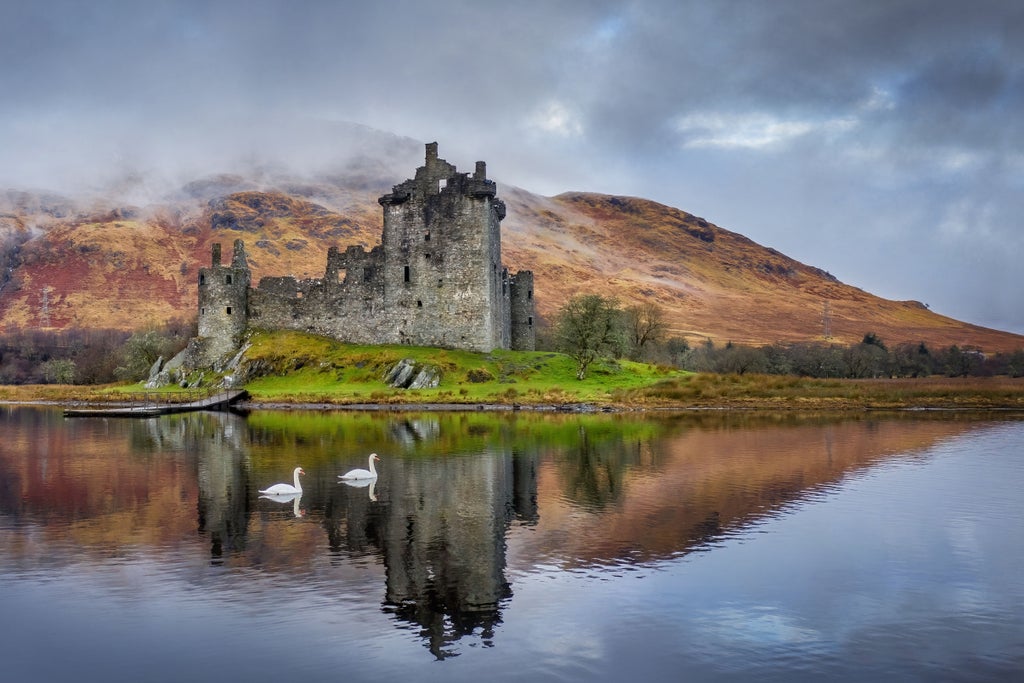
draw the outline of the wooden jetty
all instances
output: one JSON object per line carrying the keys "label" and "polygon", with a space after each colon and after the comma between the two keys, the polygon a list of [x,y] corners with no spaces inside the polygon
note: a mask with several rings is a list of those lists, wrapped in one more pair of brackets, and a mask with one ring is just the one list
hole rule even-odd
{"label": "wooden jetty", "polygon": [[[233,404],[249,396],[246,390],[235,390],[216,393],[197,400],[182,402],[159,401],[154,394],[148,394],[141,400],[109,407],[68,408],[64,410],[64,417],[150,417],[175,413],[208,410],[226,410]],[[165,397],[174,396],[166,393]]]}

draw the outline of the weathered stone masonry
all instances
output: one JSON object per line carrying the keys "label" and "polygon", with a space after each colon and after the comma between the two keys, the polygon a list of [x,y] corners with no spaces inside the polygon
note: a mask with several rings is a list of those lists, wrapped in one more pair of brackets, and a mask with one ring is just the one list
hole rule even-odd
{"label": "weathered stone masonry", "polygon": [[500,221],[505,217],[505,205],[496,195],[496,183],[486,178],[485,162],[477,162],[474,174],[458,173],[455,166],[437,157],[437,142],[426,145],[426,163],[417,169],[415,177],[393,187],[393,191],[378,200],[383,210],[382,243],[368,252],[360,246],[329,250],[324,278],[299,280],[292,277],[263,277],[254,290],[242,240],[236,240],[230,266],[220,265],[220,245],[214,245],[212,267],[199,269],[199,354],[206,364],[214,364],[236,349],[248,325],[268,329],[295,329],[326,335],[348,343],[407,344],[486,351],[498,348],[531,350],[535,347],[533,277],[529,270],[511,274],[501,263]]}
{"label": "weathered stone masonry", "polygon": [[199,365],[211,365],[235,351],[247,326],[247,311],[250,288],[251,272],[248,266],[242,240],[235,240],[231,265],[222,265],[220,244],[213,244],[211,267],[199,269],[199,315],[198,319]]}

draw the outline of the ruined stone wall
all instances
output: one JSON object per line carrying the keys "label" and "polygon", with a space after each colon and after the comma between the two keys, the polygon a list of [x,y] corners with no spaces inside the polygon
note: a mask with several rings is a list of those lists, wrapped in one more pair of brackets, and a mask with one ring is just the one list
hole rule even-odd
{"label": "ruined stone wall", "polygon": [[334,247],[329,252],[324,278],[303,280],[288,277],[264,278],[250,295],[250,321],[253,326],[269,329],[294,329],[320,334],[355,343],[398,343],[396,337],[387,333],[391,323],[384,307],[383,250],[379,247],[369,252],[355,245],[342,254]]}

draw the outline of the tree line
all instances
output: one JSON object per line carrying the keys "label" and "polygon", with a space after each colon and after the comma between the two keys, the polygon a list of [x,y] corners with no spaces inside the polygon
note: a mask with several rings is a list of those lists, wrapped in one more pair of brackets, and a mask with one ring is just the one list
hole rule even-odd
{"label": "tree line", "polygon": [[168,359],[181,350],[196,333],[196,322],[173,321],[165,324],[134,332],[106,329],[71,329],[60,331],[30,330],[12,330],[0,335],[0,384],[102,384],[125,380],[136,381],[147,376],[149,369],[158,358]]}
{"label": "tree line", "polygon": [[575,296],[559,310],[552,324],[538,334],[538,349],[561,351],[571,356],[577,363],[577,378],[583,379],[592,364],[602,358],[615,359],[626,358],[671,366],[695,372],[777,374],[824,378],[922,377],[941,374],[952,377],[1008,375],[1012,377],[1024,377],[1024,349],[1008,353],[986,354],[973,347],[952,345],[945,348],[931,348],[924,342],[897,344],[891,348],[872,331],[866,332],[861,342],[851,345],[820,342],[781,343],[756,347],[730,343],[716,345],[709,339],[692,346],[685,338],[670,336],[663,309],[652,303],[622,307],[615,298],[596,295]]}

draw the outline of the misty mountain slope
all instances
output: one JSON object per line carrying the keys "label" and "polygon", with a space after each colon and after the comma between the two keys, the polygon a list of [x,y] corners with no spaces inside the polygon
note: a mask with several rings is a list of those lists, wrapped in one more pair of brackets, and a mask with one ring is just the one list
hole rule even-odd
{"label": "misty mountain slope", "polygon": [[713,341],[752,344],[823,340],[825,329],[826,301],[832,339],[840,343],[855,343],[872,331],[888,343],[924,341],[939,345],[976,345],[989,350],[1018,348],[1024,340],[1019,336],[970,325],[931,312],[922,303],[889,301],[840,282],[821,269],[807,265],[683,211],[643,199],[586,193],[568,193],[546,199],[517,189],[503,192],[510,211],[505,223],[504,254],[512,267],[534,270],[539,313],[549,318],[568,297],[586,292],[616,296],[627,305],[653,300],[663,308],[673,333],[698,342],[710,337]]}
{"label": "misty mountain slope", "polygon": [[[255,283],[265,275],[323,276],[328,248],[360,244],[369,249],[380,242],[381,210],[376,200],[396,182],[386,169],[369,164],[314,178],[215,176],[188,183],[162,203],[140,208],[81,208],[72,201],[25,194],[5,203],[0,215],[1,260],[9,266],[0,287],[0,329],[103,327],[129,329],[195,314],[198,268],[209,264],[211,244],[219,241],[227,251],[235,239],[244,239]],[[933,313],[920,303],[888,301],[838,281],[823,270],[799,262],[684,211],[639,198],[580,193],[543,197],[514,187],[498,185],[509,212],[503,224],[503,257],[509,268],[534,270],[537,313],[548,321],[573,294],[594,293],[618,297],[625,306],[651,300],[663,307],[672,333],[697,344],[706,339],[749,344],[823,340],[825,306],[828,301],[832,339],[851,344],[872,331],[889,344],[923,341],[935,346],[968,345],[991,351],[1024,348],[1024,337],[969,325]]]}
{"label": "misty mountain slope", "polygon": [[194,261],[194,239],[182,233],[174,222],[153,218],[142,220],[112,217],[82,222],[72,221],[56,225],[24,243],[11,259],[15,264],[0,293],[0,315],[4,328],[131,328],[160,322],[177,317],[190,299],[186,277]]}
{"label": "misty mountain slope", "polygon": [[[380,220],[375,211],[378,189],[353,193],[333,191],[328,198],[349,209],[345,216],[305,199],[278,192],[245,191],[213,198],[203,204],[189,197],[174,205],[122,208],[97,214],[74,210],[62,220],[51,221],[0,254],[10,265],[6,281],[0,284],[0,329],[91,327],[129,329],[195,315],[198,268],[210,264],[211,244],[221,242],[228,254],[235,239],[245,240],[255,280],[265,275],[291,274],[300,277],[322,277],[328,248],[334,244],[375,243],[379,240]],[[35,223],[31,215],[20,222]]]}

